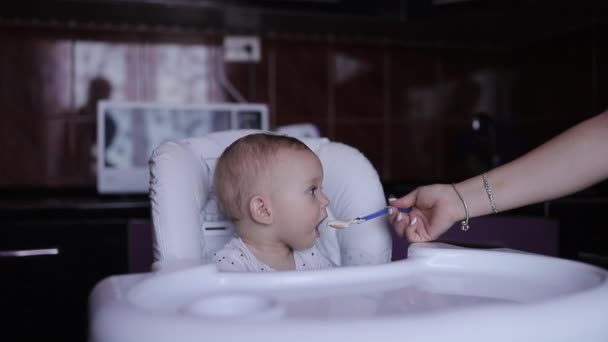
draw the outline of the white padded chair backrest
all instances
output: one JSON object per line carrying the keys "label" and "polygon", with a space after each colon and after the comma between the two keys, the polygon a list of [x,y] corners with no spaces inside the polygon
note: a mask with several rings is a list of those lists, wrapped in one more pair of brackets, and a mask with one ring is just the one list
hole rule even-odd
{"label": "white padded chair backrest", "polygon": [[[208,262],[213,252],[223,246],[235,232],[230,223],[221,222],[222,214],[214,203],[212,188],[212,176],[216,160],[227,146],[242,136],[261,131],[247,129],[216,132],[204,136],[163,143],[153,151],[150,161],[150,194],[154,241],[154,270],[162,270],[180,268]],[[335,264],[342,266],[385,263],[391,260],[391,238],[389,224],[385,217],[373,220],[340,231],[327,226],[329,220],[335,218],[351,218],[372,212],[386,206],[383,189],[376,170],[365,156],[353,147],[323,138],[299,138],[317,154],[323,166],[324,173],[323,190],[330,200],[328,208],[328,218],[320,228],[319,246]]]}

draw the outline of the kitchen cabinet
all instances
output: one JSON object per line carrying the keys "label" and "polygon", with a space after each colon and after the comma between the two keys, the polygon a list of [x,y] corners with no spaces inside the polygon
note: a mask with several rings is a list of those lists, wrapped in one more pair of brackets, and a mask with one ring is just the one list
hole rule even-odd
{"label": "kitchen cabinet", "polygon": [[110,275],[128,273],[130,263],[130,223],[134,220],[142,221],[149,217],[146,201],[121,206],[119,202],[91,201],[85,204],[74,204],[79,201],[43,202],[0,203],[0,300],[5,316],[3,327],[3,340],[39,340],[86,341],[88,317],[88,295],[98,281]]}

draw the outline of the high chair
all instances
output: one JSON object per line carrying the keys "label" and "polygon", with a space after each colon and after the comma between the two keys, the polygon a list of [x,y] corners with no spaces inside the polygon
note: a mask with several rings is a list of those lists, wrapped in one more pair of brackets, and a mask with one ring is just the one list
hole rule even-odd
{"label": "high chair", "polygon": [[[263,131],[247,129],[216,132],[200,137],[195,137],[179,141],[170,141],[162,144],[154,150],[150,160],[150,191],[154,244],[154,270],[172,269],[207,263],[215,251],[223,247],[235,233],[232,224],[228,222],[219,208],[212,186],[212,179],[216,161],[227,146],[242,136]],[[374,167],[365,156],[356,149],[345,144],[315,137],[311,138],[299,138],[318,155],[324,170],[323,190],[331,201],[327,209],[328,217],[320,227],[319,246],[335,265],[350,266],[388,263],[391,259],[391,236],[389,223],[386,218],[375,219],[346,229],[337,230],[328,226],[327,221],[336,218],[351,218],[383,208],[387,205],[379,177]]]}
{"label": "high chair", "polygon": [[[550,341],[608,341],[608,272],[592,265],[505,248],[474,249],[439,243],[416,243],[409,246],[407,259],[391,261],[391,241],[386,216],[340,230],[321,226],[320,246],[337,265],[350,266],[300,272],[219,272],[208,256],[232,236],[233,230],[216,206],[211,184],[215,161],[225,147],[237,138],[255,131],[229,131],[164,144],[157,148],[151,159],[151,196],[155,243],[155,272],[135,273],[107,277],[94,286],[89,303],[89,342],[171,342],[226,341],[281,342],[287,339],[296,342],[347,340],[351,342],[401,342],[404,338],[419,342],[469,341],[473,342]],[[317,138],[303,141],[319,155],[325,171],[324,190],[331,201],[328,211],[330,218],[350,218],[373,212],[386,205],[377,173],[367,159],[355,149],[344,144]]]}

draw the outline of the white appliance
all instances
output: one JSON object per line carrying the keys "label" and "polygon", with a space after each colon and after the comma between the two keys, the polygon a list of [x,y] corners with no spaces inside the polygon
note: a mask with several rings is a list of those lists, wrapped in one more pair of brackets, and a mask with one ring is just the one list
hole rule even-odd
{"label": "white appliance", "polygon": [[97,120],[97,189],[100,194],[115,193],[149,193],[149,169],[148,162],[154,148],[166,141],[198,136],[217,131],[240,129],[269,129],[268,108],[266,104],[242,103],[176,104],[141,102],[115,102],[106,100],[98,102]]}

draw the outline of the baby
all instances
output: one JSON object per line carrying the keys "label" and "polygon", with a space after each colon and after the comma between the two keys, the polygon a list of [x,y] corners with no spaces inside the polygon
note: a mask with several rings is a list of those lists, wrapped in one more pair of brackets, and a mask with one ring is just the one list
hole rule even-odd
{"label": "baby", "polygon": [[334,267],[331,261],[323,255],[315,245],[316,240],[319,236],[319,225],[327,216],[326,208],[330,201],[322,191],[323,172],[321,163],[315,153],[299,140],[288,136],[262,133],[245,136],[237,140],[225,149],[216,165],[214,180],[214,188],[223,211],[233,222],[239,236],[228,242],[224,248],[214,254],[213,259],[221,271],[244,271],[257,272],[318,269]]}

